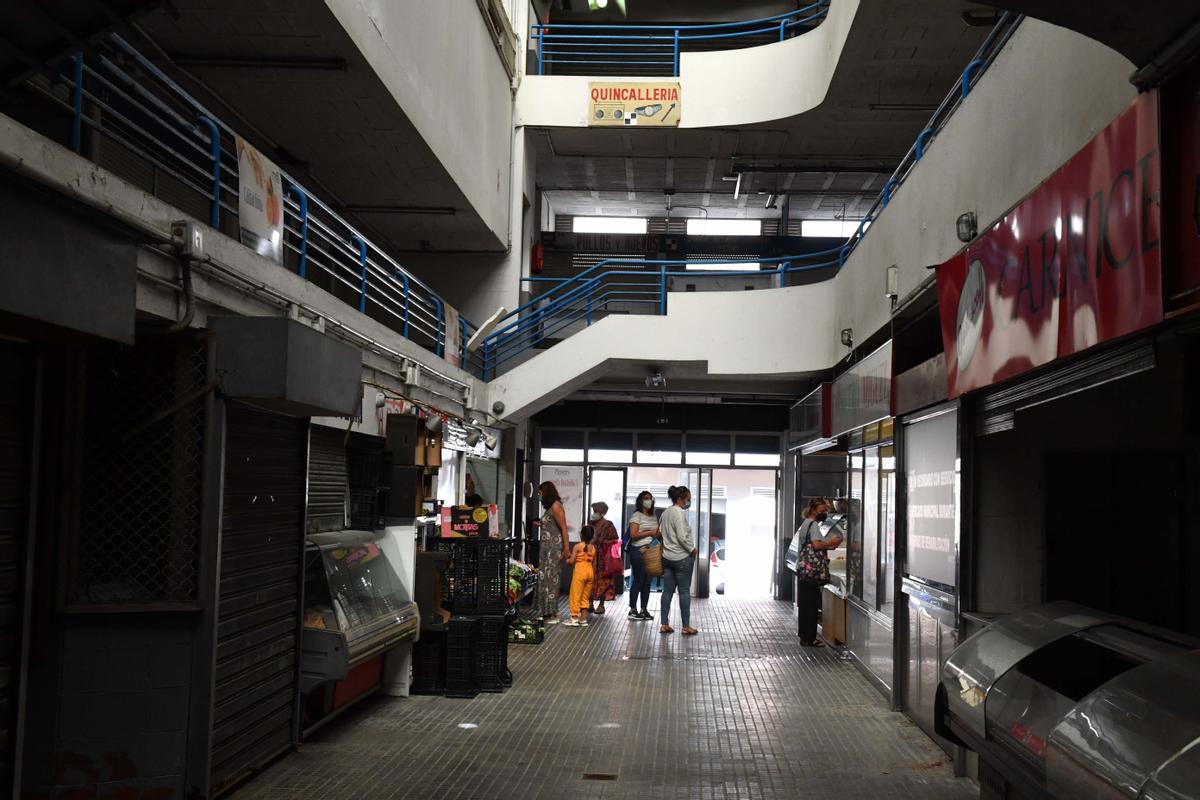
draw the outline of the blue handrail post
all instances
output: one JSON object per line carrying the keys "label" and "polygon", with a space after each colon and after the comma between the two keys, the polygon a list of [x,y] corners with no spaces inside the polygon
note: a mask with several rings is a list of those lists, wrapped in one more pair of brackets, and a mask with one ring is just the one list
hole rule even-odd
{"label": "blue handrail post", "polygon": [[435,354],[444,358],[445,353],[443,333],[444,323],[444,307],[442,301],[435,295],[430,295],[430,302],[435,306],[436,310],[435,343]]}
{"label": "blue handrail post", "polygon": [[210,155],[212,159],[212,196],[210,202],[210,226],[219,230],[220,224],[221,161],[219,128],[213,120],[206,116],[200,115],[197,122],[208,129],[210,137]]}
{"label": "blue handrail post", "polygon": [[298,275],[302,278],[306,278],[308,233],[308,199],[306,193],[296,184],[289,181],[288,192],[296,198],[298,205],[300,220],[300,241]]}
{"label": "blue handrail post", "polygon": [[489,379],[488,376],[491,358],[490,354],[491,344],[491,340],[485,340],[482,347],[482,373],[481,378],[485,381]]}
{"label": "blue handrail post", "polygon": [[660,292],[659,315],[665,316],[667,312],[667,266],[660,266]]}
{"label": "blue handrail post", "polygon": [[83,89],[83,53],[81,49],[74,54],[72,78],[73,82],[71,93],[72,115],[72,121],[70,133],[70,149],[78,154],[81,150],[82,142],[82,111]]}
{"label": "blue handrail post", "polygon": [[781,20],[779,26],[779,32],[780,36],[779,41],[782,42],[785,40],[786,20]]}
{"label": "blue handrail post", "polygon": [[934,134],[934,130],[931,128],[925,128],[918,136],[916,142],[915,157],[918,162],[922,159],[927,140]]}
{"label": "blue handrail post", "polygon": [[459,364],[462,369],[466,370],[468,367],[467,339],[467,320],[461,316],[459,318]]}
{"label": "blue handrail post", "polygon": [[543,44],[545,29],[538,25],[537,34],[538,43],[537,47],[538,76],[544,75]]}
{"label": "blue handrail post", "polygon": [[410,281],[408,275],[397,270],[397,274],[401,282],[404,299],[403,327],[402,334],[405,338],[409,338],[410,324]]}
{"label": "blue handrail post", "polygon": [[882,195],[882,204],[885,208],[890,202],[891,197],[897,185],[896,179],[893,177],[886,182]]}
{"label": "blue handrail post", "polygon": [[361,238],[355,235],[353,238],[357,243],[359,252],[360,272],[360,297],[358,311],[365,313],[367,292],[367,243]]}
{"label": "blue handrail post", "polygon": [[592,322],[592,300],[589,296],[587,303],[586,316],[586,325],[590,326]]}
{"label": "blue handrail post", "polygon": [[680,73],[679,64],[680,52],[680,48],[679,44],[680,40],[680,35],[678,27],[674,31],[673,58],[673,76],[678,77]]}
{"label": "blue handrail post", "polygon": [[962,73],[961,82],[961,96],[964,100],[969,94],[971,89],[971,81],[973,76],[976,71],[983,67],[984,63],[981,59],[975,59],[969,63]]}

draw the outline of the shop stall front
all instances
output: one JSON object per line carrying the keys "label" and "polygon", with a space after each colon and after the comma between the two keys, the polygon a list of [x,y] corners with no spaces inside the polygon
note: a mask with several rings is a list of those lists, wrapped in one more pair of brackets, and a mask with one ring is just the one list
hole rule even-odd
{"label": "shop stall front", "polygon": [[894,686],[893,668],[897,477],[891,400],[892,350],[890,341],[848,369],[830,384],[831,433],[844,442],[843,466],[844,488],[833,498],[835,514],[845,514],[846,539],[842,548],[831,553],[831,574],[836,576],[826,593],[840,589],[845,606],[840,610],[834,597],[827,602],[835,620],[843,613],[845,621],[845,643],[848,653],[885,695],[891,696]]}

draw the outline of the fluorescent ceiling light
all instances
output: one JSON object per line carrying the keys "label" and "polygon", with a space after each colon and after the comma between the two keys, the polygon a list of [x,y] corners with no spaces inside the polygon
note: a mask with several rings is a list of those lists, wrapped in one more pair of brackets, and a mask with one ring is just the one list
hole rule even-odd
{"label": "fluorescent ceiling light", "polygon": [[688,218],[687,223],[687,234],[693,235],[736,236],[761,236],[762,228],[761,220],[753,219],[722,219]]}
{"label": "fluorescent ceiling light", "polygon": [[742,271],[746,272],[759,271],[761,265],[757,262],[727,262],[725,263],[688,263],[686,269],[690,271]]}
{"label": "fluorescent ceiling light", "polygon": [[[859,227],[861,221],[855,220],[803,220],[801,226],[801,237],[848,238],[854,235]],[[868,227],[870,223],[866,224],[864,230]]]}
{"label": "fluorescent ceiling light", "polygon": [[612,233],[643,234],[647,233],[647,219],[632,217],[597,217],[575,216],[573,220],[573,232],[580,233]]}

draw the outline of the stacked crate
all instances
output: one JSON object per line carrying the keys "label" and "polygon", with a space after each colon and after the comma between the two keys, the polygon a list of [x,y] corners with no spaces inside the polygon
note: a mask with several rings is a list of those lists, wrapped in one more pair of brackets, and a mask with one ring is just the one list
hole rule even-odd
{"label": "stacked crate", "polygon": [[428,547],[450,554],[450,562],[443,574],[442,598],[444,607],[453,613],[444,634],[423,637],[414,659],[414,685],[420,693],[441,693],[454,697],[473,697],[480,692],[501,692],[513,682],[507,663],[508,627],[512,612],[507,589],[510,542],[505,540],[460,538],[435,540]]}

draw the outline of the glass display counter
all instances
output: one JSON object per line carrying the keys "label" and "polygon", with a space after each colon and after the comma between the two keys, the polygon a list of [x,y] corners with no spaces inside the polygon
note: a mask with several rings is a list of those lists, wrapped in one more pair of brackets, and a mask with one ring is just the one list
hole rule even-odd
{"label": "glass display counter", "polygon": [[[309,644],[326,643],[314,649],[337,661],[335,647],[342,646],[347,667],[351,667],[397,645],[416,638],[420,623],[417,607],[400,578],[400,566],[392,564],[380,532],[342,531],[309,535],[306,553],[305,608],[306,663],[310,653]],[[338,670],[316,669],[317,665],[305,663],[305,673],[325,679],[339,679]]]}

